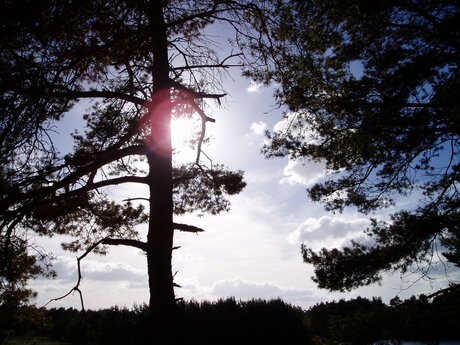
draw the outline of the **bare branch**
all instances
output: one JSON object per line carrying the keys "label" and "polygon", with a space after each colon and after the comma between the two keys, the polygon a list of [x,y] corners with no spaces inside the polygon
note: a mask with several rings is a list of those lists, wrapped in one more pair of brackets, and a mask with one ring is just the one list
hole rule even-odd
{"label": "bare branch", "polygon": [[195,100],[193,99],[204,99],[202,98],[219,99],[226,96],[228,95],[226,93],[218,94],[213,94],[201,92],[197,92],[173,80],[170,80],[171,86],[172,87],[178,90],[183,92],[188,96],[185,98],[191,102]]}
{"label": "bare branch", "polygon": [[226,69],[232,67],[242,67],[242,65],[240,64],[226,64],[225,62],[230,59],[234,57],[243,56],[242,52],[237,54],[232,54],[228,56],[223,60],[219,63],[211,64],[207,64],[189,65],[183,66],[173,67],[169,70],[174,71],[181,71],[186,70],[188,71],[192,69],[213,68],[222,68]]}
{"label": "bare branch", "polygon": [[188,71],[192,69],[211,68],[223,68],[238,67],[242,67],[242,65],[238,64],[224,64],[221,63],[217,64],[203,64],[199,65],[181,66],[171,68],[171,71],[180,71],[184,70]]}
{"label": "bare branch", "polygon": [[76,284],[65,294],[59,297],[51,299],[42,307],[45,307],[52,302],[61,300],[65,298],[74,292],[79,293],[83,313],[85,311],[83,297],[80,288],[81,281],[83,277],[81,271],[81,261],[98,246],[102,244],[113,245],[123,245],[138,248],[144,251],[148,250],[145,242],[140,241],[132,239],[120,239],[108,238],[104,238],[94,243],[81,255],[77,258],[77,262],[78,278]]}
{"label": "bare branch", "polygon": [[124,202],[138,201],[138,200],[150,202],[150,199],[149,198],[137,197],[135,198],[129,198],[121,200]]}
{"label": "bare branch", "polygon": [[205,230],[201,228],[194,226],[185,224],[177,223],[173,223],[173,227],[175,230],[179,230],[179,231],[196,233],[200,232],[204,232]]}
{"label": "bare branch", "polygon": [[144,242],[137,240],[132,239],[104,238],[100,244],[113,245],[117,246],[120,245],[134,247],[142,250],[143,251],[147,251],[147,244]]}
{"label": "bare branch", "polygon": [[206,129],[206,122],[207,121],[203,120],[202,121],[201,131],[197,147],[197,151],[196,162],[195,162],[198,166],[201,164],[199,164],[201,152],[202,145],[205,137]]}
{"label": "bare branch", "polygon": [[79,288],[82,279],[81,268],[81,260],[86,257],[89,253],[93,251],[97,246],[101,244],[104,239],[101,239],[89,247],[81,256],[77,257],[77,261],[78,277],[76,284],[65,294],[59,297],[51,299],[42,307],[45,307],[50,303],[54,301],[58,301],[63,299],[65,298],[75,291],[79,293],[81,302],[82,309],[83,311],[85,310],[81,291]]}

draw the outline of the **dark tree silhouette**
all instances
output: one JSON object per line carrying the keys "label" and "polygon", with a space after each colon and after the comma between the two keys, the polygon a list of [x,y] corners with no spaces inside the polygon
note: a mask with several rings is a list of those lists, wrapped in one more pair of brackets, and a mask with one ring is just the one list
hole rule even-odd
{"label": "dark tree silhouette", "polygon": [[[309,343],[309,336],[304,319],[304,312],[299,308],[291,306],[280,300],[262,301],[264,300],[238,301],[231,299],[212,302],[181,301],[177,305],[177,323],[181,330],[178,336],[178,343],[203,344],[282,344],[290,345]],[[144,305],[130,309],[114,307],[109,309],[94,311],[88,310],[86,314],[91,343],[104,345],[149,344],[146,321],[148,313],[148,307]],[[76,344],[81,343],[81,333],[82,313],[74,309],[60,309],[47,310],[46,314],[50,319],[50,329],[48,333],[51,339]]]}
{"label": "dark tree silhouette", "polygon": [[[287,130],[268,134],[271,142],[263,150],[267,157],[287,156],[298,160],[322,162],[331,174],[307,190],[311,199],[325,204],[327,210],[339,211],[352,206],[365,213],[395,205],[400,197],[412,196],[419,201],[404,210],[393,213],[389,221],[374,221],[366,232],[369,237],[367,244],[354,243],[343,249],[323,249],[316,253],[306,245],[302,247],[304,261],[315,266],[315,280],[322,289],[345,290],[379,281],[383,270],[399,270],[403,272],[417,263],[423,276],[428,274],[432,262],[439,258],[460,266],[459,178],[460,119],[459,115],[460,79],[459,69],[460,15],[458,2],[449,0],[435,1],[380,1],[366,2],[357,0],[293,1],[282,2],[278,11],[281,25],[273,28],[279,45],[268,68],[248,69],[247,74],[262,82],[276,81],[279,85],[277,96],[280,103],[289,107]],[[274,50],[256,46],[269,59]]]}
{"label": "dark tree silhouette", "polygon": [[[211,36],[206,35],[205,28],[216,22],[225,23],[232,31],[236,42],[242,45],[251,34],[250,19],[266,14],[252,1],[158,1],[64,1],[41,0],[35,1],[3,2],[1,6],[1,31],[0,90],[2,94],[0,132],[0,222],[2,251],[12,257],[17,240],[25,241],[30,234],[45,236],[64,234],[76,239],[63,247],[72,251],[82,251],[77,264],[90,252],[105,253],[108,245],[123,245],[139,249],[146,253],[150,291],[150,310],[153,317],[154,333],[158,343],[170,343],[173,337],[175,298],[171,262],[174,230],[196,232],[203,230],[190,225],[173,223],[173,214],[198,211],[215,214],[229,209],[227,196],[240,192],[245,185],[240,171],[233,172],[218,164],[205,164],[202,158],[202,147],[207,123],[215,121],[205,113],[206,100],[219,102],[226,95],[221,89],[221,81],[228,68],[239,63],[238,54],[220,55]],[[191,164],[173,167],[170,126],[172,118],[196,116],[201,122],[201,132],[195,134],[196,158]],[[57,149],[59,137],[54,133],[58,121],[69,116],[77,116],[77,105],[88,104],[88,110],[83,114],[84,129],[73,134],[74,149],[62,156]],[[110,199],[106,190],[122,184],[140,184],[146,187],[147,197],[134,195],[120,203]],[[146,240],[142,240],[136,225],[147,223]],[[29,270],[35,267],[29,256],[24,262]],[[79,291],[80,273],[79,279],[72,291]]]}

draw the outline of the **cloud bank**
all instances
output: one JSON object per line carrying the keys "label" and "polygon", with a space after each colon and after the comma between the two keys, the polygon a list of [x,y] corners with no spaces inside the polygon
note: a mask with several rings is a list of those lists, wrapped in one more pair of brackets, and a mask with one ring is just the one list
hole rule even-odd
{"label": "cloud bank", "polygon": [[369,225],[369,220],[360,218],[356,219],[349,219],[333,216],[323,216],[319,218],[307,218],[302,224],[298,226],[296,230],[290,233],[288,237],[288,241],[293,244],[298,243],[305,243],[312,249],[317,250],[323,247],[330,248],[339,248],[352,239],[363,238],[363,232]]}

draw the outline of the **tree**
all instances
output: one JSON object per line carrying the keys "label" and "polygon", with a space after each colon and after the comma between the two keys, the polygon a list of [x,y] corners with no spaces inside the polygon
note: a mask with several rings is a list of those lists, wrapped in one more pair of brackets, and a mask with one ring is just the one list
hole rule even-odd
{"label": "tree", "polygon": [[[50,269],[49,262],[49,257],[20,238],[13,236],[8,239],[9,244],[3,243],[7,240],[2,236],[0,239],[0,245],[2,249],[0,252],[0,343],[3,343],[4,339],[11,330],[16,330],[26,325],[38,325],[43,322],[41,314],[37,309],[26,306],[31,298],[35,297],[36,293],[31,289],[27,287],[28,280],[36,277],[42,275],[50,277],[54,276],[54,272]],[[29,251],[33,251],[36,255],[31,255]]]}
{"label": "tree", "polygon": [[[247,69],[247,74],[262,82],[275,81],[280,86],[276,94],[280,104],[288,106],[288,129],[268,134],[270,142],[263,151],[267,157],[286,157],[307,161],[323,162],[329,174],[321,181],[308,188],[311,200],[324,203],[327,210],[340,211],[347,207],[354,207],[365,214],[398,204],[402,198],[410,196],[418,201],[393,213],[388,221],[372,219],[366,243],[353,242],[343,249],[323,249],[316,253],[306,245],[302,246],[304,262],[315,265],[314,280],[321,289],[346,290],[379,281],[384,270],[400,270],[404,273],[416,263],[424,275],[428,273],[433,261],[446,259],[456,266],[460,265],[459,181],[460,117],[459,26],[460,13],[458,2],[449,0],[435,1],[378,1],[368,2],[356,0],[302,1],[293,0],[279,4],[280,25],[272,28],[278,45],[268,68]],[[274,51],[256,47],[260,51],[267,54]]]}
{"label": "tree", "polygon": [[[229,67],[235,65],[238,53],[220,57],[211,36],[206,35],[205,28],[216,22],[225,23],[234,29],[236,41],[242,44],[250,34],[249,18],[265,15],[253,1],[156,1],[65,1],[41,0],[35,1],[3,2],[2,6],[0,81],[1,100],[0,155],[0,220],[3,251],[8,251],[13,238],[27,239],[29,235],[51,236],[62,234],[73,236],[75,240],[62,245],[70,251],[83,251],[78,263],[90,252],[105,253],[108,245],[125,245],[142,250],[146,255],[149,280],[150,306],[156,340],[160,343],[170,343],[173,337],[175,298],[171,262],[174,230],[198,232],[203,229],[173,222],[173,214],[197,211],[215,214],[229,209],[228,195],[239,193],[245,186],[241,171],[233,172],[218,164],[206,165],[201,157],[207,122],[215,122],[205,114],[207,100],[219,101],[226,95],[221,90],[221,77]],[[175,117],[197,117],[201,123],[201,132],[193,134],[197,155],[195,161],[189,164],[173,167],[170,124]],[[54,132],[57,122],[67,116],[76,116],[76,105],[88,104],[88,110],[83,114],[84,129],[73,134],[74,149],[64,155],[59,153]],[[116,186],[134,183],[146,186],[147,197],[134,195],[120,203],[110,199],[107,190]],[[141,240],[138,225],[147,223],[146,240]],[[73,291],[79,292],[80,273]]]}

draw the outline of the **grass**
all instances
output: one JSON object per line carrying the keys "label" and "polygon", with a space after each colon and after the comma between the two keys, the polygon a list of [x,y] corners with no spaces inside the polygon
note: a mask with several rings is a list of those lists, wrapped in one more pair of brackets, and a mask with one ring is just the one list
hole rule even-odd
{"label": "grass", "polygon": [[68,343],[53,341],[46,337],[38,336],[14,336],[16,337],[11,337],[6,339],[4,345],[68,345]]}

